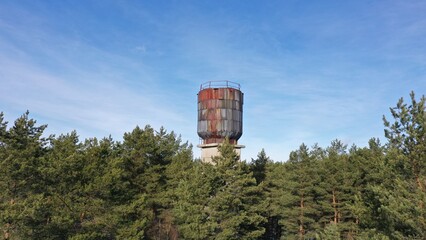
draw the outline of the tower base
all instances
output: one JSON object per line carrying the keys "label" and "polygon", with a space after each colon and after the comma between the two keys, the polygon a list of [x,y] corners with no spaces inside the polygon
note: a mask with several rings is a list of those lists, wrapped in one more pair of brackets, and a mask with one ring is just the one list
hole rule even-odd
{"label": "tower base", "polygon": [[[218,149],[219,143],[212,143],[208,144],[201,144],[196,146],[200,148],[201,148],[201,160],[204,162],[209,163],[213,163],[212,159],[214,158],[212,157],[220,156],[220,153]],[[235,151],[240,158],[241,154],[241,148],[245,148],[245,146],[243,145],[233,145]]]}

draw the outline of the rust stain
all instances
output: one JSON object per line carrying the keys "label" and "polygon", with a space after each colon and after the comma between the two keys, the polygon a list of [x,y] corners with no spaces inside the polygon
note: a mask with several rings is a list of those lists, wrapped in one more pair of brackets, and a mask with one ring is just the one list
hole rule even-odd
{"label": "rust stain", "polygon": [[198,95],[198,134],[203,140],[203,144],[214,143],[221,143],[227,136],[232,144],[237,144],[238,139],[242,136],[242,124],[243,102],[243,93],[238,89],[227,87],[219,87],[217,88],[207,88],[201,89]]}

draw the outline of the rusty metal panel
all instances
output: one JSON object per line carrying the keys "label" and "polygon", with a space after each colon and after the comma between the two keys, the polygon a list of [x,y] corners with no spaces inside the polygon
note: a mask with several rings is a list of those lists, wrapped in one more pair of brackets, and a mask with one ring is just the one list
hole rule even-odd
{"label": "rusty metal panel", "polygon": [[198,134],[204,141],[204,143],[220,143],[227,137],[231,140],[229,141],[236,143],[242,134],[242,116],[243,94],[239,89],[231,88],[204,88],[202,86],[198,96],[198,121],[197,130]]}

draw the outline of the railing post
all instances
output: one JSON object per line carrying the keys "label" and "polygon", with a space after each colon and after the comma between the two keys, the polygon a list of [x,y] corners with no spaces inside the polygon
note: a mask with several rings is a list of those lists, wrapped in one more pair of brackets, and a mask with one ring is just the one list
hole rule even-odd
{"label": "railing post", "polygon": [[240,90],[240,84],[238,83],[226,80],[222,80],[220,81],[209,81],[201,84],[200,86],[200,90],[206,89],[209,88],[219,88],[223,87],[230,88],[234,88]]}

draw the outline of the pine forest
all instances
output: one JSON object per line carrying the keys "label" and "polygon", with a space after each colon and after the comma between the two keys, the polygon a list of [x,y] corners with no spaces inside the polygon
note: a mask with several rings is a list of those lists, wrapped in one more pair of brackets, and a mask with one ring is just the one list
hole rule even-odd
{"label": "pine forest", "polygon": [[0,239],[166,239],[363,239],[426,239],[426,127],[425,96],[418,98],[412,91],[410,99],[400,99],[383,118],[384,128],[383,142],[372,137],[364,147],[348,146],[338,139],[331,141],[330,146],[308,146],[302,143],[299,148],[292,151],[287,161],[269,158],[267,153],[260,147],[257,159],[241,161],[228,142],[220,146],[221,156],[213,158],[214,164],[203,163],[192,152],[193,146],[182,141],[178,134],[162,128],[156,130],[150,126],[136,127],[130,132],[124,133],[122,141],[115,141],[111,137],[80,139],[77,132],[46,136],[44,132],[47,126],[37,123],[27,111],[13,123],[6,122],[0,113]]}

